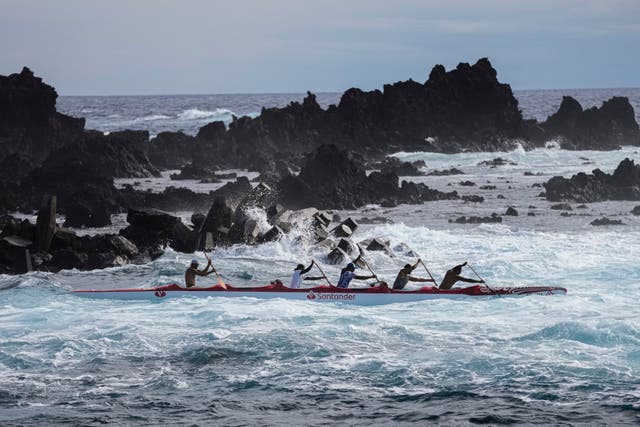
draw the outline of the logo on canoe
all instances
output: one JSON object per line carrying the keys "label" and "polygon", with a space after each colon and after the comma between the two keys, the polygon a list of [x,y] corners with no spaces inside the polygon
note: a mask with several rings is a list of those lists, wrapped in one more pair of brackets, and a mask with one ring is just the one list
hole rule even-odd
{"label": "logo on canoe", "polygon": [[164,297],[166,296],[166,292],[163,290],[158,290],[154,292],[154,295],[157,297]]}
{"label": "logo on canoe", "polygon": [[330,301],[342,301],[346,300],[351,301],[355,299],[355,294],[351,293],[339,293],[327,292],[315,293],[314,291],[310,290],[307,295],[307,300]]}

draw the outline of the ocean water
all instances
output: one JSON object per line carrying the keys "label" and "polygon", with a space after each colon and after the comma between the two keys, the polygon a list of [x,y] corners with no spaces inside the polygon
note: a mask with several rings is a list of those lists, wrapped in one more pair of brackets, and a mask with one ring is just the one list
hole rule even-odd
{"label": "ocean water", "polygon": [[[454,154],[397,153],[398,158],[426,161],[428,170],[459,167],[465,176],[411,178],[439,189],[485,196],[485,203],[446,201],[390,208],[373,205],[355,211],[335,212],[362,220],[354,240],[383,236],[390,240],[396,256],[373,251],[366,255],[376,273],[390,281],[401,266],[411,261],[398,246],[404,243],[420,255],[438,280],[449,267],[466,260],[492,286],[556,285],[568,288],[568,295],[472,300],[441,300],[367,307],[290,301],[223,298],[169,300],[155,303],[82,299],[69,294],[71,289],[152,286],[181,281],[185,266],[196,255],[171,252],[150,263],[90,272],[68,271],[0,277],[0,426],[80,425],[314,425],[546,425],[636,425],[640,424],[640,218],[629,213],[638,202],[606,202],[577,206],[565,216],[537,194],[544,189],[536,185],[555,175],[566,175],[599,167],[609,173],[624,157],[639,158],[637,146],[613,152],[571,152],[550,148],[527,152]],[[257,246],[238,245],[213,251],[214,263],[227,282],[239,286],[265,284],[277,277],[287,282],[295,264],[315,258],[332,278],[338,275],[338,266],[328,265],[324,252],[314,248],[304,230],[295,230],[280,241]],[[515,206],[521,215],[505,218],[501,224],[460,225],[447,222],[458,216],[503,213],[507,206]],[[622,220],[624,226],[594,227],[588,223],[601,216]],[[517,164],[494,168],[479,163],[500,156]],[[146,183],[156,191],[170,180]],[[201,286],[216,279],[201,278]],[[467,179],[478,185],[460,186]],[[497,188],[481,190],[483,184]]]}

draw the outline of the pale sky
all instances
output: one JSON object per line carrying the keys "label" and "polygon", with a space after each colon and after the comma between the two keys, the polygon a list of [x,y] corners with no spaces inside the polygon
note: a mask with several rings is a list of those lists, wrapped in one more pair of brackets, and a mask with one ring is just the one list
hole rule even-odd
{"label": "pale sky", "polygon": [[64,95],[248,93],[322,91],[342,91],[354,86],[366,89],[381,88],[383,84],[412,78],[423,83],[434,64],[442,63],[448,70],[461,62],[474,62],[481,57],[488,57],[498,71],[498,78],[515,89],[640,87],[640,0],[385,0],[222,0],[101,0],[0,0],[0,74],[16,73],[26,64]]}

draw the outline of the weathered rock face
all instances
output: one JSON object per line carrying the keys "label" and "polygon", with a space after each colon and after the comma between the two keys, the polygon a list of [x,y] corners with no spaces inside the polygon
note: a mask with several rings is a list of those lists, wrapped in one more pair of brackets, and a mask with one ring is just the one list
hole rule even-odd
{"label": "weathered rock face", "polygon": [[[125,204],[119,192],[113,185],[113,178],[101,174],[97,172],[92,162],[86,162],[82,156],[57,156],[55,152],[41,167],[34,169],[28,177],[20,184],[24,199],[30,200],[29,205],[35,205],[43,196],[48,194],[57,196],[59,210],[63,213],[70,212],[73,218],[71,223],[78,226],[97,226],[109,224],[110,214],[120,212]],[[93,211],[104,220],[96,221],[97,217],[93,218]]]}
{"label": "weathered rock face", "polygon": [[12,274],[23,273],[32,269],[46,271],[75,268],[85,270],[118,266],[133,262],[140,262],[148,260],[148,255],[140,253],[135,244],[122,236],[114,235],[78,236],[73,231],[55,226],[55,201],[50,197],[44,204],[38,217],[38,225],[33,225],[27,220],[19,221],[8,216],[0,217],[0,271]]}
{"label": "weathered rock face", "polygon": [[218,196],[215,199],[201,225],[197,230],[198,234],[198,242],[197,243],[198,249],[205,249],[207,245],[207,233],[210,234],[212,241],[226,243],[228,242],[228,233],[233,221],[233,211],[226,203],[224,197]]}
{"label": "weathered rock face", "polygon": [[309,207],[332,208],[355,208],[371,203],[379,203],[393,207],[399,203],[419,203],[425,201],[459,197],[454,193],[444,193],[430,189],[423,184],[404,182],[400,187],[398,176],[392,172],[374,172],[367,176],[363,167],[345,150],[340,150],[334,145],[324,145],[308,156],[305,164],[297,177],[289,176],[280,181],[279,186],[281,201],[286,207],[295,208]]}
{"label": "weathered rock face", "polygon": [[192,155],[195,149],[195,140],[192,136],[179,132],[162,132],[149,142],[149,157],[152,163],[157,167],[163,169],[178,169],[192,160]]}
{"label": "weathered rock face", "polygon": [[384,173],[392,172],[399,176],[419,176],[426,175],[419,169],[425,166],[424,161],[404,162],[394,157],[387,157],[383,161],[373,165],[374,168],[379,169]]}
{"label": "weathered rock face", "polygon": [[54,150],[82,135],[85,121],[58,113],[55,107],[57,94],[54,88],[43,83],[41,78],[35,77],[32,71],[25,67],[19,74],[12,74],[8,76],[0,76],[0,147],[0,160],[14,153],[19,153],[37,162],[44,160],[50,151]]}
{"label": "weathered rock face", "polygon": [[[112,177],[142,177],[159,174],[146,155],[149,133],[132,131],[114,132],[107,136],[99,132],[84,130],[84,119],[77,119],[58,113],[55,107],[57,95],[53,88],[45,84],[26,67],[20,74],[0,77],[0,160],[5,173],[0,175],[0,187],[4,190],[0,200],[0,211],[37,208],[43,194],[57,195],[60,210],[64,212],[68,206],[70,211],[79,212],[78,206],[71,206],[71,201],[78,202],[90,211],[98,211],[106,207],[112,211],[121,205],[112,184]],[[83,226],[86,221],[80,218],[87,214],[76,215],[76,223]]]}
{"label": "weathered rock face", "polygon": [[640,130],[635,118],[634,110],[627,97],[613,97],[609,100],[604,102],[600,108],[596,107],[584,110],[578,101],[569,96],[565,96],[558,111],[547,119],[541,126],[545,130],[547,139],[555,138],[560,139],[562,148],[569,149],[587,149],[606,150],[617,149],[622,145],[640,145]]}
{"label": "weathered rock face", "polygon": [[139,248],[146,251],[151,256],[161,253],[163,248],[168,245],[180,252],[192,252],[196,249],[197,237],[195,232],[182,223],[181,219],[173,216],[165,212],[151,209],[129,209],[127,216],[127,220],[130,225],[126,228],[121,230],[120,234],[130,240]]}
{"label": "weathered rock face", "polygon": [[579,173],[569,179],[561,177],[554,177],[544,184],[546,191],[546,198],[551,201],[573,201],[583,203],[595,202],[607,200],[640,200],[640,165],[635,165],[634,161],[627,158],[618,165],[613,174],[607,174],[598,169],[593,170],[592,174]]}

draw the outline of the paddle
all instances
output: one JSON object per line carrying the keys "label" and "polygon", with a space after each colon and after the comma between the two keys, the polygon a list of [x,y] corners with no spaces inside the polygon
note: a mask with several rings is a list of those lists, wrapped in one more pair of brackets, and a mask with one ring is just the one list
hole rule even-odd
{"label": "paddle", "polygon": [[499,298],[501,296],[495,292],[484,280],[485,279],[482,279],[471,265],[467,264],[467,268],[468,266],[474,274],[478,277],[478,279],[482,281],[483,283],[493,294],[498,295]]}
{"label": "paddle", "polygon": [[381,283],[381,282],[378,277],[373,271],[363,256],[363,251],[360,245],[358,243],[357,245],[360,253],[359,257],[370,272],[374,277],[376,280],[375,284],[376,283]]}
{"label": "paddle", "polygon": [[435,286],[436,283],[434,278],[427,267],[421,259],[420,258],[420,263],[425,269],[429,275],[431,279]]}
{"label": "paddle", "polygon": [[[211,266],[217,278],[217,284],[221,286],[226,289],[226,285],[217,271],[213,265],[211,264]],[[211,259],[209,257],[206,253],[206,252],[203,251],[203,253],[206,259],[211,263]]]}
{"label": "paddle", "polygon": [[324,278],[330,286],[334,286],[332,284],[320,266],[312,259],[313,264],[316,266]]}

